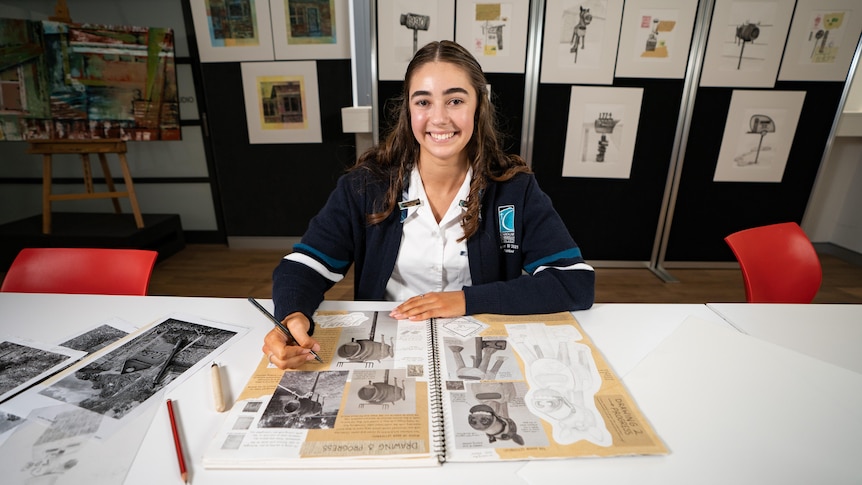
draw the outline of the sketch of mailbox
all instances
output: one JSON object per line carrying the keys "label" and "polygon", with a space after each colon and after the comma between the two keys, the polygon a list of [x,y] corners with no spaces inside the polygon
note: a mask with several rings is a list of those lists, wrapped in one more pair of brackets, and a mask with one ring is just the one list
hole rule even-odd
{"label": "sketch of mailbox", "polygon": [[379,405],[383,409],[387,409],[390,403],[400,400],[406,400],[405,385],[403,379],[399,386],[398,377],[394,377],[394,383],[389,383],[390,373],[390,369],[385,369],[383,381],[373,382],[369,380],[367,385],[362,386],[357,392],[357,396],[364,402],[359,404],[360,409],[366,404]]}
{"label": "sketch of mailbox", "polygon": [[400,14],[400,24],[413,31],[413,54],[415,54],[418,49],[418,30],[427,31],[429,28],[430,20],[430,16],[412,13]]}
{"label": "sketch of mailbox", "polygon": [[[353,339],[349,342],[342,344],[337,350],[337,356],[350,362],[364,363],[366,367],[374,367],[373,361],[380,362],[384,358],[394,357],[394,338],[390,338],[388,343],[385,342],[385,336],[381,335],[381,341],[376,341],[375,338],[378,316],[378,312],[374,312],[371,328],[367,339]],[[340,361],[336,363],[336,367],[342,367],[345,361]]]}
{"label": "sketch of mailbox", "polygon": [[758,161],[763,141],[763,139],[767,133],[774,133],[776,129],[774,121],[768,116],[760,114],[756,114],[751,117],[749,124],[750,131],[747,134],[759,134],[760,138],[754,162],[755,165]]}

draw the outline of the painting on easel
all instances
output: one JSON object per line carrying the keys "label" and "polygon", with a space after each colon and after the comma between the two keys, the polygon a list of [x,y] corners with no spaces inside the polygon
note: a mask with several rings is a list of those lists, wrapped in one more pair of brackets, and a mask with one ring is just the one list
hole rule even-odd
{"label": "painting on easel", "polygon": [[0,140],[118,139],[129,141],[180,140],[179,111],[173,33],[172,29],[116,26],[16,19],[0,19],[0,77]]}

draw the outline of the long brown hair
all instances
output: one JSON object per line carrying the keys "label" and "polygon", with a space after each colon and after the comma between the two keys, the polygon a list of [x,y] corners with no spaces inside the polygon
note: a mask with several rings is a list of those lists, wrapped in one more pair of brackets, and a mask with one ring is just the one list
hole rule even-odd
{"label": "long brown hair", "polygon": [[419,158],[420,146],[412,133],[409,99],[410,83],[416,70],[429,62],[445,62],[457,66],[467,74],[477,97],[473,134],[465,149],[473,172],[466,210],[461,221],[466,240],[478,230],[481,195],[489,180],[504,181],[521,172],[531,172],[521,156],[505,153],[502,149],[495,108],[488,95],[486,79],[479,63],[466,49],[454,42],[445,40],[430,43],[418,50],[407,67],[401,94],[392,100],[392,109],[395,122],[383,141],[360,156],[352,169],[368,170],[380,179],[388,183],[388,189],[378,211],[367,215],[368,224],[376,224],[386,219],[394,209],[404,189],[405,180]]}

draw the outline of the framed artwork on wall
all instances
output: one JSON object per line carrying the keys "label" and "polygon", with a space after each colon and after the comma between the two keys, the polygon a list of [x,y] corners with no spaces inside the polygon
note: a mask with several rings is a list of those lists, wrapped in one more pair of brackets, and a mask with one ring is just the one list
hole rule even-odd
{"label": "framed artwork on wall", "polygon": [[643,88],[572,86],[562,174],[563,177],[583,177],[628,179],[630,175],[643,95]]}
{"label": "framed artwork on wall", "polygon": [[270,0],[270,8],[275,58],[279,60],[286,59],[294,60],[333,59],[350,59],[350,24],[348,2],[337,0]]}
{"label": "framed artwork on wall", "polygon": [[190,4],[199,54],[201,62],[227,62],[265,60],[274,60],[269,0],[191,0]]}
{"label": "framed artwork on wall", "polygon": [[802,91],[758,91],[734,90],[732,95],[713,182],[781,182],[801,112],[806,93]]}
{"label": "framed artwork on wall", "polygon": [[700,82],[700,86],[774,87],[794,6],[796,0],[751,0],[747,1],[727,0],[716,0],[708,38]]}
{"label": "framed artwork on wall", "polygon": [[377,6],[378,60],[378,80],[403,80],[406,69],[415,52],[430,41],[454,40],[455,10],[454,0],[441,0],[432,2],[425,0],[379,0]]}
{"label": "framed artwork on wall", "polygon": [[616,66],[616,77],[643,78],[684,78],[691,45],[691,41],[698,1],[694,0],[627,0],[623,17]]}
{"label": "framed artwork on wall", "polygon": [[241,63],[241,70],[250,144],[279,143],[320,143],[322,138],[316,65],[315,61],[280,61],[278,62],[263,62]]}
{"label": "framed artwork on wall", "polygon": [[845,81],[862,31],[862,5],[856,0],[798,0],[797,6],[779,74],[779,80],[818,81]]}
{"label": "framed artwork on wall", "polygon": [[525,73],[527,26],[529,15],[529,0],[512,0],[494,3],[460,0],[457,5],[456,36],[455,40],[470,51],[477,59],[485,72]]}
{"label": "framed artwork on wall", "polygon": [[623,0],[548,0],[546,5],[540,81],[544,83],[583,84],[612,84],[617,53],[623,6]]}

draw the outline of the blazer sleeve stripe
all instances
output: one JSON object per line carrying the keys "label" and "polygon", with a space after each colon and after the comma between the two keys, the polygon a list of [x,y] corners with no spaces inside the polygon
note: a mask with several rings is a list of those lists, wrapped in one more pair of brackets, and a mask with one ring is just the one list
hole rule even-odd
{"label": "blazer sleeve stripe", "polygon": [[334,269],[341,269],[346,267],[349,265],[349,261],[339,260],[331,257],[323,253],[312,247],[302,243],[294,244],[294,251],[300,250],[298,251],[309,253],[315,256],[324,262],[325,264]]}
{"label": "blazer sleeve stripe", "polygon": [[577,270],[594,271],[594,268],[588,264],[584,263],[578,263],[566,267],[546,266],[541,266],[535,270],[534,275],[546,269],[553,269],[565,271],[570,270]]}
{"label": "blazer sleeve stripe", "polygon": [[343,279],[343,275],[328,270],[323,264],[307,255],[295,252],[284,257],[285,260],[289,260],[303,265],[310,268],[325,278],[336,283],[337,283]]}
{"label": "blazer sleeve stripe", "polygon": [[581,259],[581,253],[580,248],[574,247],[540,259],[525,266],[524,269],[527,273],[532,274],[538,267],[550,262],[565,259]]}

